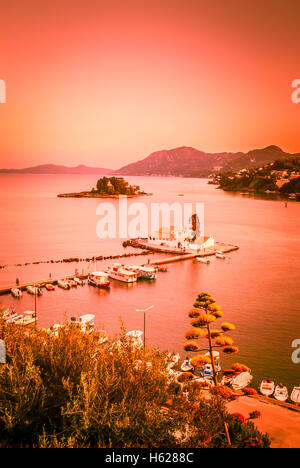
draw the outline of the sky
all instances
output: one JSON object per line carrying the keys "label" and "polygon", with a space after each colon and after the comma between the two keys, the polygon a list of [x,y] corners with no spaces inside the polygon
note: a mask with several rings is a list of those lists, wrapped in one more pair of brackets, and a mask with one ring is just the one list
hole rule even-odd
{"label": "sky", "polygon": [[246,151],[275,144],[290,152],[300,152],[300,104],[291,103],[292,82],[300,76],[300,32],[299,28],[300,4],[299,0],[151,0],[86,0],[82,1],[72,0],[11,0],[0,4],[0,78],[6,82],[6,104],[0,104],[0,167],[26,167],[39,164],[54,163],[72,166],[80,164],[115,169],[144,157],[155,151],[186,145],[209,152],[232,151]]}

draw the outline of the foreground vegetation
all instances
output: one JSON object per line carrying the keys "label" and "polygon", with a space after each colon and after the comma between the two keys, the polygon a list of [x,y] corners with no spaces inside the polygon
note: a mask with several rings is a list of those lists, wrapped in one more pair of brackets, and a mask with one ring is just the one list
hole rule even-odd
{"label": "foreground vegetation", "polygon": [[228,447],[224,426],[225,421],[229,431],[232,447],[269,447],[269,438],[257,431],[252,422],[241,421],[235,416],[227,413],[224,402],[214,397],[210,400],[201,398],[201,389],[191,385],[188,398],[178,383],[170,382],[168,372],[168,355],[157,350],[148,351],[145,355],[142,350],[134,351],[121,330],[119,345],[111,341],[103,345],[99,345],[99,334],[86,335],[73,326],[62,327],[57,336],[48,333],[6,324],[0,320],[0,336],[5,340],[7,349],[7,363],[0,365],[0,443],[2,447],[147,447]]}

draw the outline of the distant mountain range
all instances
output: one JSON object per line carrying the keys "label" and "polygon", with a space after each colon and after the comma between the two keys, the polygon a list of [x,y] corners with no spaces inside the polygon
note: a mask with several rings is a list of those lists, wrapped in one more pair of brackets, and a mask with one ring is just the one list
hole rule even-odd
{"label": "distant mountain range", "polygon": [[85,174],[106,175],[114,174],[114,170],[102,168],[98,168],[90,167],[83,165],[79,165],[75,167],[69,167],[61,165],[46,164],[44,165],[40,165],[32,167],[21,169],[0,169],[0,173],[9,173],[32,174]]}
{"label": "distant mountain range", "polygon": [[123,175],[147,175],[170,176],[195,177],[205,177],[211,174],[215,174],[220,172],[235,171],[246,169],[292,156],[291,154],[286,153],[276,146],[270,146],[266,148],[253,150],[246,153],[241,152],[235,153],[228,152],[216,153],[207,153],[191,147],[181,147],[169,150],[158,151],[151,154],[143,160],[125,166],[116,172],[116,174]]}
{"label": "distant mountain range", "polygon": [[81,165],[74,167],[61,166],[52,164],[43,165],[21,169],[0,169],[0,173],[49,174],[84,174],[107,175],[120,175],[124,176],[128,175],[155,176],[201,177],[205,177],[222,172],[237,171],[269,163],[279,159],[283,159],[296,155],[284,152],[281,148],[274,146],[269,146],[265,148],[252,150],[246,153],[240,152],[235,153],[231,152],[211,153],[203,152],[191,147],[183,146],[175,149],[158,151],[139,161],[126,165],[118,170],[114,170],[103,168],[97,168]]}

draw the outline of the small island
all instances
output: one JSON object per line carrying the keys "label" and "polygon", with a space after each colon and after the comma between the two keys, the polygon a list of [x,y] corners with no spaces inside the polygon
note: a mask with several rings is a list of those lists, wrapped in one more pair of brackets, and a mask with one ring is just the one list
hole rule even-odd
{"label": "small island", "polygon": [[129,198],[152,195],[141,190],[139,186],[134,185],[130,185],[123,177],[106,177],[104,176],[97,181],[96,188],[92,188],[92,190],[87,192],[70,193],[58,194],[57,197],[74,198],[116,198],[121,195],[125,195]]}

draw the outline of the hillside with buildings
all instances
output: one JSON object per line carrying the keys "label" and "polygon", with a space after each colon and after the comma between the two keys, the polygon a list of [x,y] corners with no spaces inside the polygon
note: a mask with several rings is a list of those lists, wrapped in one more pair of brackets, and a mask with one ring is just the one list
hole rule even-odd
{"label": "hillside with buildings", "polygon": [[225,172],[215,176],[210,183],[218,184],[220,188],[227,191],[245,191],[259,193],[271,193],[286,194],[295,197],[300,194],[300,156],[292,157],[270,163],[254,168],[246,169],[242,169],[237,172]]}

